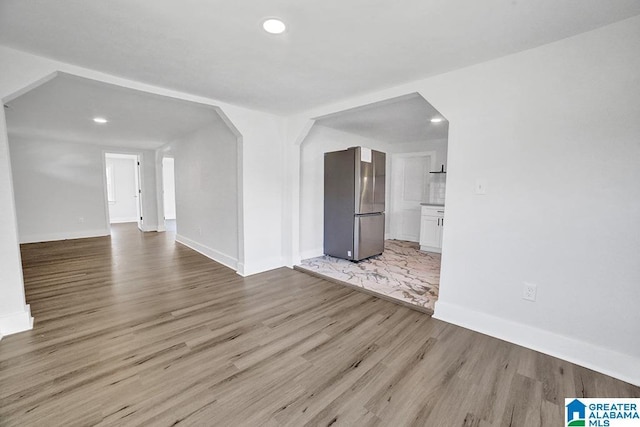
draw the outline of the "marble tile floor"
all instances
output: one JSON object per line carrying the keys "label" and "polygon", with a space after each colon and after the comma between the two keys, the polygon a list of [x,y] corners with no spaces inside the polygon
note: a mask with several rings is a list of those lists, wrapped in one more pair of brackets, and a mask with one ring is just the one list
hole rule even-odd
{"label": "marble tile floor", "polygon": [[441,255],[437,253],[421,252],[418,243],[396,240],[386,240],[385,245],[385,250],[383,254],[358,262],[353,262],[328,256],[324,256],[303,260],[296,269],[331,279],[333,281],[359,288],[387,299],[392,299],[432,314],[439,290],[440,269]]}

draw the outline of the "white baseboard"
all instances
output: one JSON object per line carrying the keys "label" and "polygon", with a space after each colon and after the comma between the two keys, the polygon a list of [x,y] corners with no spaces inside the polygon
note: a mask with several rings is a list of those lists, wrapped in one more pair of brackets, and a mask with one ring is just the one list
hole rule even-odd
{"label": "white baseboard", "polygon": [[421,251],[428,252],[438,253],[442,253],[442,249],[437,247],[423,246],[421,244],[420,249]]}
{"label": "white baseboard", "polygon": [[312,258],[320,257],[324,255],[324,251],[323,248],[314,248],[316,249],[308,250],[301,252],[300,257],[301,260],[304,260]]}
{"label": "white baseboard", "polygon": [[295,256],[290,258],[289,263],[288,263],[285,265],[293,269],[293,266],[301,264],[302,260],[302,257],[300,256]]}
{"label": "white baseboard", "polygon": [[638,386],[640,386],[640,358],[621,353],[567,336],[562,335],[473,310],[453,304],[437,301],[435,305],[434,318],[485,334],[577,364]]}
{"label": "white baseboard", "polygon": [[33,318],[30,312],[30,306],[26,304],[24,311],[9,314],[9,315],[0,316],[0,337],[9,335],[33,329]]}
{"label": "white baseboard", "polygon": [[247,277],[246,276],[244,272],[244,263],[240,262],[238,262],[238,266],[236,272],[239,275],[243,277]]}
{"label": "white baseboard", "polygon": [[209,258],[234,270],[237,270],[238,266],[238,262],[237,259],[216,250],[205,245],[199,243],[182,235],[176,234],[176,241],[196,251]]}
{"label": "white baseboard", "polygon": [[111,224],[116,223],[130,223],[137,222],[137,217],[132,217],[134,218],[111,218],[110,221]]}
{"label": "white baseboard", "polygon": [[88,230],[68,232],[64,232],[19,236],[20,244],[43,242],[76,239],[84,238],[101,237],[110,235],[110,229],[97,229],[95,230]]}
{"label": "white baseboard", "polygon": [[281,257],[273,257],[275,258],[265,259],[260,261],[260,262],[248,264],[246,263],[240,263],[237,272],[240,275],[244,277],[283,267],[286,265]]}

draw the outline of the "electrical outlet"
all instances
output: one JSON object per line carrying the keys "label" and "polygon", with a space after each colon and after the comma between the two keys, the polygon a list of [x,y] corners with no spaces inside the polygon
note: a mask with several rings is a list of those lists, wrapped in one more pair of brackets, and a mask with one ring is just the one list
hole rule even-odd
{"label": "electrical outlet", "polygon": [[84,217],[79,217],[78,220],[79,223],[84,223],[85,221]]}
{"label": "electrical outlet", "polygon": [[486,181],[485,181],[481,179],[477,179],[475,183],[474,190],[476,195],[485,195],[487,191],[487,186]]}
{"label": "electrical outlet", "polygon": [[536,301],[537,289],[537,285],[528,283],[525,283],[523,289],[523,294],[522,299],[534,302]]}

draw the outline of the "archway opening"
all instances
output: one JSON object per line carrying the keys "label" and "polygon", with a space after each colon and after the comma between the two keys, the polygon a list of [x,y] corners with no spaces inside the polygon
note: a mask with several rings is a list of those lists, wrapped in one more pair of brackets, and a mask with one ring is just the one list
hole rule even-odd
{"label": "archway opening", "polygon": [[[217,107],[145,92],[112,84],[59,72],[8,98],[5,109],[11,158],[20,243],[46,242],[91,237],[109,236],[111,230],[105,152],[138,156],[140,214],[138,223],[142,232],[164,231],[164,209],[162,191],[162,168],[159,160],[168,146],[193,146],[186,139],[204,129],[215,130],[202,141],[201,148],[209,151],[207,156],[193,155],[200,163],[192,168],[183,167],[175,181],[188,182],[182,188],[199,188],[205,196],[217,201],[191,219],[192,207],[183,207],[182,227],[186,244],[235,270],[243,260],[242,229],[242,172],[242,137]],[[208,176],[210,170],[216,170],[215,161],[225,165],[224,178]],[[189,235],[190,228],[201,232]],[[207,241],[214,241],[221,246],[210,245]],[[213,217],[214,223],[206,222]],[[193,226],[189,221],[199,222]]]}
{"label": "archway opening", "polygon": [[[413,306],[432,314],[439,291],[439,276],[444,225],[448,137],[449,124],[445,117],[418,93],[402,96],[318,117],[300,146],[300,223],[299,242],[301,262],[298,267]],[[350,147],[362,147],[386,153],[385,196],[385,249],[382,254],[356,263],[324,255],[324,232],[329,225],[324,221],[325,180],[324,153],[345,150]]]}

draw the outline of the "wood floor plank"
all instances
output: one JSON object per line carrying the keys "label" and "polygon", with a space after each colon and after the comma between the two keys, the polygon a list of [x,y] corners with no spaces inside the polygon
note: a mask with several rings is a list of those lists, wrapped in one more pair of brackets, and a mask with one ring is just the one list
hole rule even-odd
{"label": "wood floor plank", "polygon": [[36,321],[33,330],[4,338],[0,343],[0,426],[44,425],[49,426],[150,426],[193,425],[274,426],[322,425],[327,426],[545,426],[562,424],[564,397],[640,397],[640,388],[552,357],[432,319],[429,315],[306,274],[283,268],[245,278],[174,241],[172,233],[140,233],[133,225],[114,225],[112,237],[22,245],[26,297]]}

